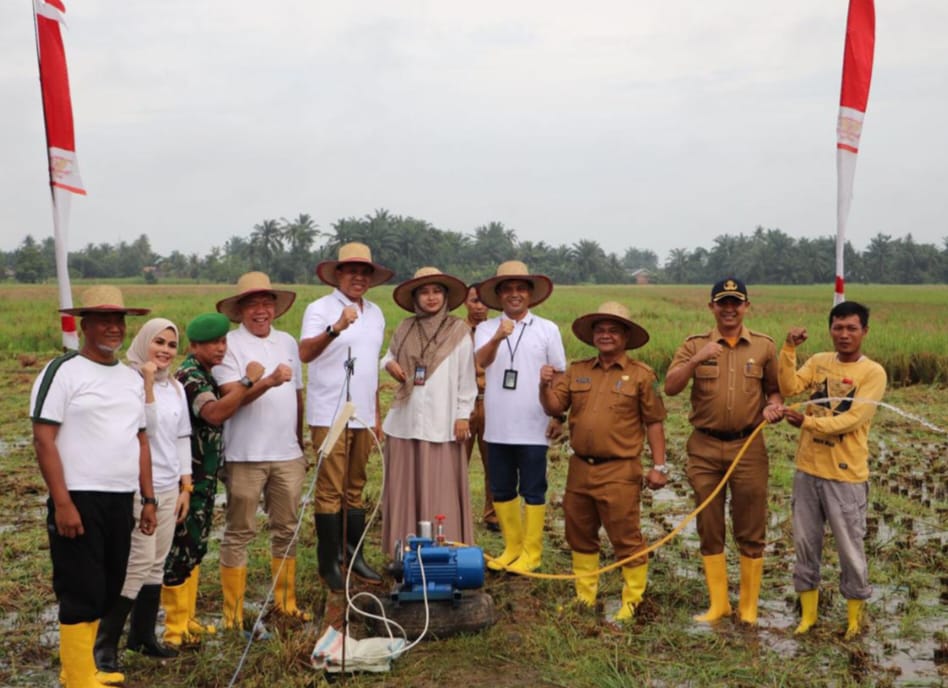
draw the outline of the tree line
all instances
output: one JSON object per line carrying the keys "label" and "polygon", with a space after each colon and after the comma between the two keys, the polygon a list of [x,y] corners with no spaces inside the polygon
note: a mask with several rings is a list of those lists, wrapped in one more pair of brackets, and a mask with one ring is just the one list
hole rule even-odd
{"label": "tree line", "polygon": [[[605,251],[596,240],[580,239],[574,243],[555,246],[542,241],[519,240],[515,231],[496,221],[477,227],[469,234],[434,227],[429,222],[379,209],[370,215],[340,219],[323,231],[306,212],[294,218],[266,219],[255,225],[248,236],[234,235],[221,246],[215,246],[204,256],[175,250],[163,257],[152,250],[147,234],[129,242],[90,244],[69,254],[70,275],[77,278],[120,278],[141,277],[151,282],[164,279],[232,283],[245,271],[263,270],[280,283],[315,283],[314,267],[319,261],[335,258],[340,245],[356,240],[370,245],[375,260],[395,270],[397,280],[407,279],[419,266],[428,265],[475,280],[491,276],[499,263],[513,258],[525,261],[531,270],[549,275],[558,284],[611,284],[634,283],[644,275],[653,283],[702,284],[712,282],[724,275],[736,275],[751,283],[784,284],[832,283],[835,276],[835,237],[795,238],[778,229],[757,228],[750,233],[717,235],[710,247],[675,248],[660,266],[656,252],[630,247],[621,255]],[[845,252],[847,282],[902,284],[948,283],[948,236],[941,247],[914,241],[911,234],[898,238],[879,232],[860,253],[847,242]],[[5,279],[34,283],[55,279],[55,251],[52,236],[39,241],[28,234],[16,250],[0,253]]]}

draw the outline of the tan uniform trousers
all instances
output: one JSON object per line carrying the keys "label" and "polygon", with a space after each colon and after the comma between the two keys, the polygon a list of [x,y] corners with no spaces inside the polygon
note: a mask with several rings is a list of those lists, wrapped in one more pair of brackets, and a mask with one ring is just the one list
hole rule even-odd
{"label": "tan uniform trousers", "polygon": [[488,523],[497,523],[497,518],[493,506],[493,499],[489,482],[488,455],[488,448],[483,438],[484,428],[484,406],[482,398],[478,398],[470,417],[469,424],[471,437],[467,442],[467,454],[469,462],[472,455],[473,446],[476,440],[484,475],[484,501],[483,522]]}
{"label": "tan uniform trousers", "polygon": [[[619,459],[592,466],[575,454],[570,460],[563,504],[565,516],[565,537],[572,550],[586,554],[598,553],[600,549],[599,528],[604,527],[618,560],[624,559],[644,548],[645,543],[640,527],[640,498],[643,474],[640,459]],[[629,562],[624,566],[633,567],[647,563],[647,558]]]}
{"label": "tan uniform trousers", "polygon": [[[730,509],[733,535],[742,556],[758,558],[763,555],[766,528],[768,476],[769,464],[762,432],[754,438],[727,484],[714,499],[697,517],[697,529],[700,539],[700,550],[703,557],[723,553],[726,539],[725,506],[727,492],[730,491]],[[701,504],[720,482],[746,440],[721,441],[694,430],[687,443],[688,459],[686,473],[695,494],[695,505]]]}
{"label": "tan uniform trousers", "polygon": [[[329,514],[341,512],[344,494],[347,508],[363,508],[363,492],[367,479],[366,469],[370,452],[375,445],[371,430],[366,428],[346,429],[329,454],[324,457],[317,477],[314,500],[314,513],[319,514]],[[310,426],[313,447],[316,452],[329,432],[329,427]]]}
{"label": "tan uniform trousers", "polygon": [[268,517],[271,545],[271,556],[275,558],[295,558],[295,541],[293,537],[299,517],[299,506],[307,465],[305,457],[283,461],[225,462],[227,502],[225,528],[220,547],[220,562],[222,566],[233,568],[247,566],[247,546],[253,539],[256,533],[256,517],[262,493],[264,499],[263,507]]}

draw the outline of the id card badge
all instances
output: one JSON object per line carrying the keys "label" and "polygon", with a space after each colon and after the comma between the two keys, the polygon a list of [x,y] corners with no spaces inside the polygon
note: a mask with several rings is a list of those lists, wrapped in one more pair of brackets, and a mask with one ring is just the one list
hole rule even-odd
{"label": "id card badge", "polygon": [[504,371],[503,382],[503,389],[515,390],[517,386],[518,371],[514,369],[507,369]]}
{"label": "id card badge", "polygon": [[416,386],[422,386],[426,384],[426,379],[427,367],[424,365],[416,365],[414,370],[413,383]]}

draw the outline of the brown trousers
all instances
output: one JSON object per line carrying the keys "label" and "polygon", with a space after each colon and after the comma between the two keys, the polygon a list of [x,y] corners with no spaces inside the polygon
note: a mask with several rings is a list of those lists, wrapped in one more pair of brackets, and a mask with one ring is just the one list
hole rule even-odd
{"label": "brown trousers", "polygon": [[[727,494],[730,490],[730,511],[733,535],[741,555],[751,558],[762,557],[765,542],[769,464],[763,434],[758,434],[748,448],[727,484],[714,499],[697,517],[697,529],[700,540],[700,550],[703,557],[724,553],[726,537],[725,506]],[[687,443],[688,459],[686,473],[694,492],[695,504],[700,505],[720,482],[746,440],[721,441],[694,430]]]}
{"label": "brown trousers", "polygon": [[[643,473],[640,459],[621,459],[592,466],[575,455],[570,460],[563,504],[565,516],[565,537],[572,550],[590,555],[600,550],[599,528],[603,526],[612,545],[617,559],[624,559],[644,548],[645,543],[640,527],[640,501]],[[630,568],[647,563],[646,558],[625,564]]]}
{"label": "brown trousers", "polygon": [[478,399],[472,412],[469,423],[471,436],[467,443],[466,449],[469,462],[473,454],[473,447],[476,440],[484,475],[484,501],[483,522],[488,523],[496,523],[497,519],[493,504],[493,498],[490,488],[488,462],[488,448],[483,438],[484,428],[484,408],[483,399]]}
{"label": "brown trousers", "polygon": [[[317,478],[314,500],[314,513],[320,514],[340,513],[344,494],[347,508],[363,508],[363,490],[367,480],[366,469],[370,452],[375,445],[371,430],[363,428],[345,430],[329,454],[324,457]],[[317,450],[327,435],[330,428],[324,427],[310,426],[313,447]]]}

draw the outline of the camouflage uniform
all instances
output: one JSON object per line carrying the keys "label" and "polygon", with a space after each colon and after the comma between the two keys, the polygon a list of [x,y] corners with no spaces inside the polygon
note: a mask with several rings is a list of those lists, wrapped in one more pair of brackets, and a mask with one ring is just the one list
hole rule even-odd
{"label": "camouflage uniform", "polygon": [[200,409],[212,394],[214,399],[220,398],[220,390],[210,371],[204,368],[192,355],[188,355],[176,373],[176,377],[185,390],[189,408],[192,428],[191,443],[193,492],[190,499],[190,508],[185,521],[177,526],[171,549],[165,563],[164,586],[176,586],[184,583],[195,566],[199,565],[207,551],[207,544],[212,524],[215,494],[217,490],[218,474],[223,464],[222,426],[210,424],[200,414]]}

